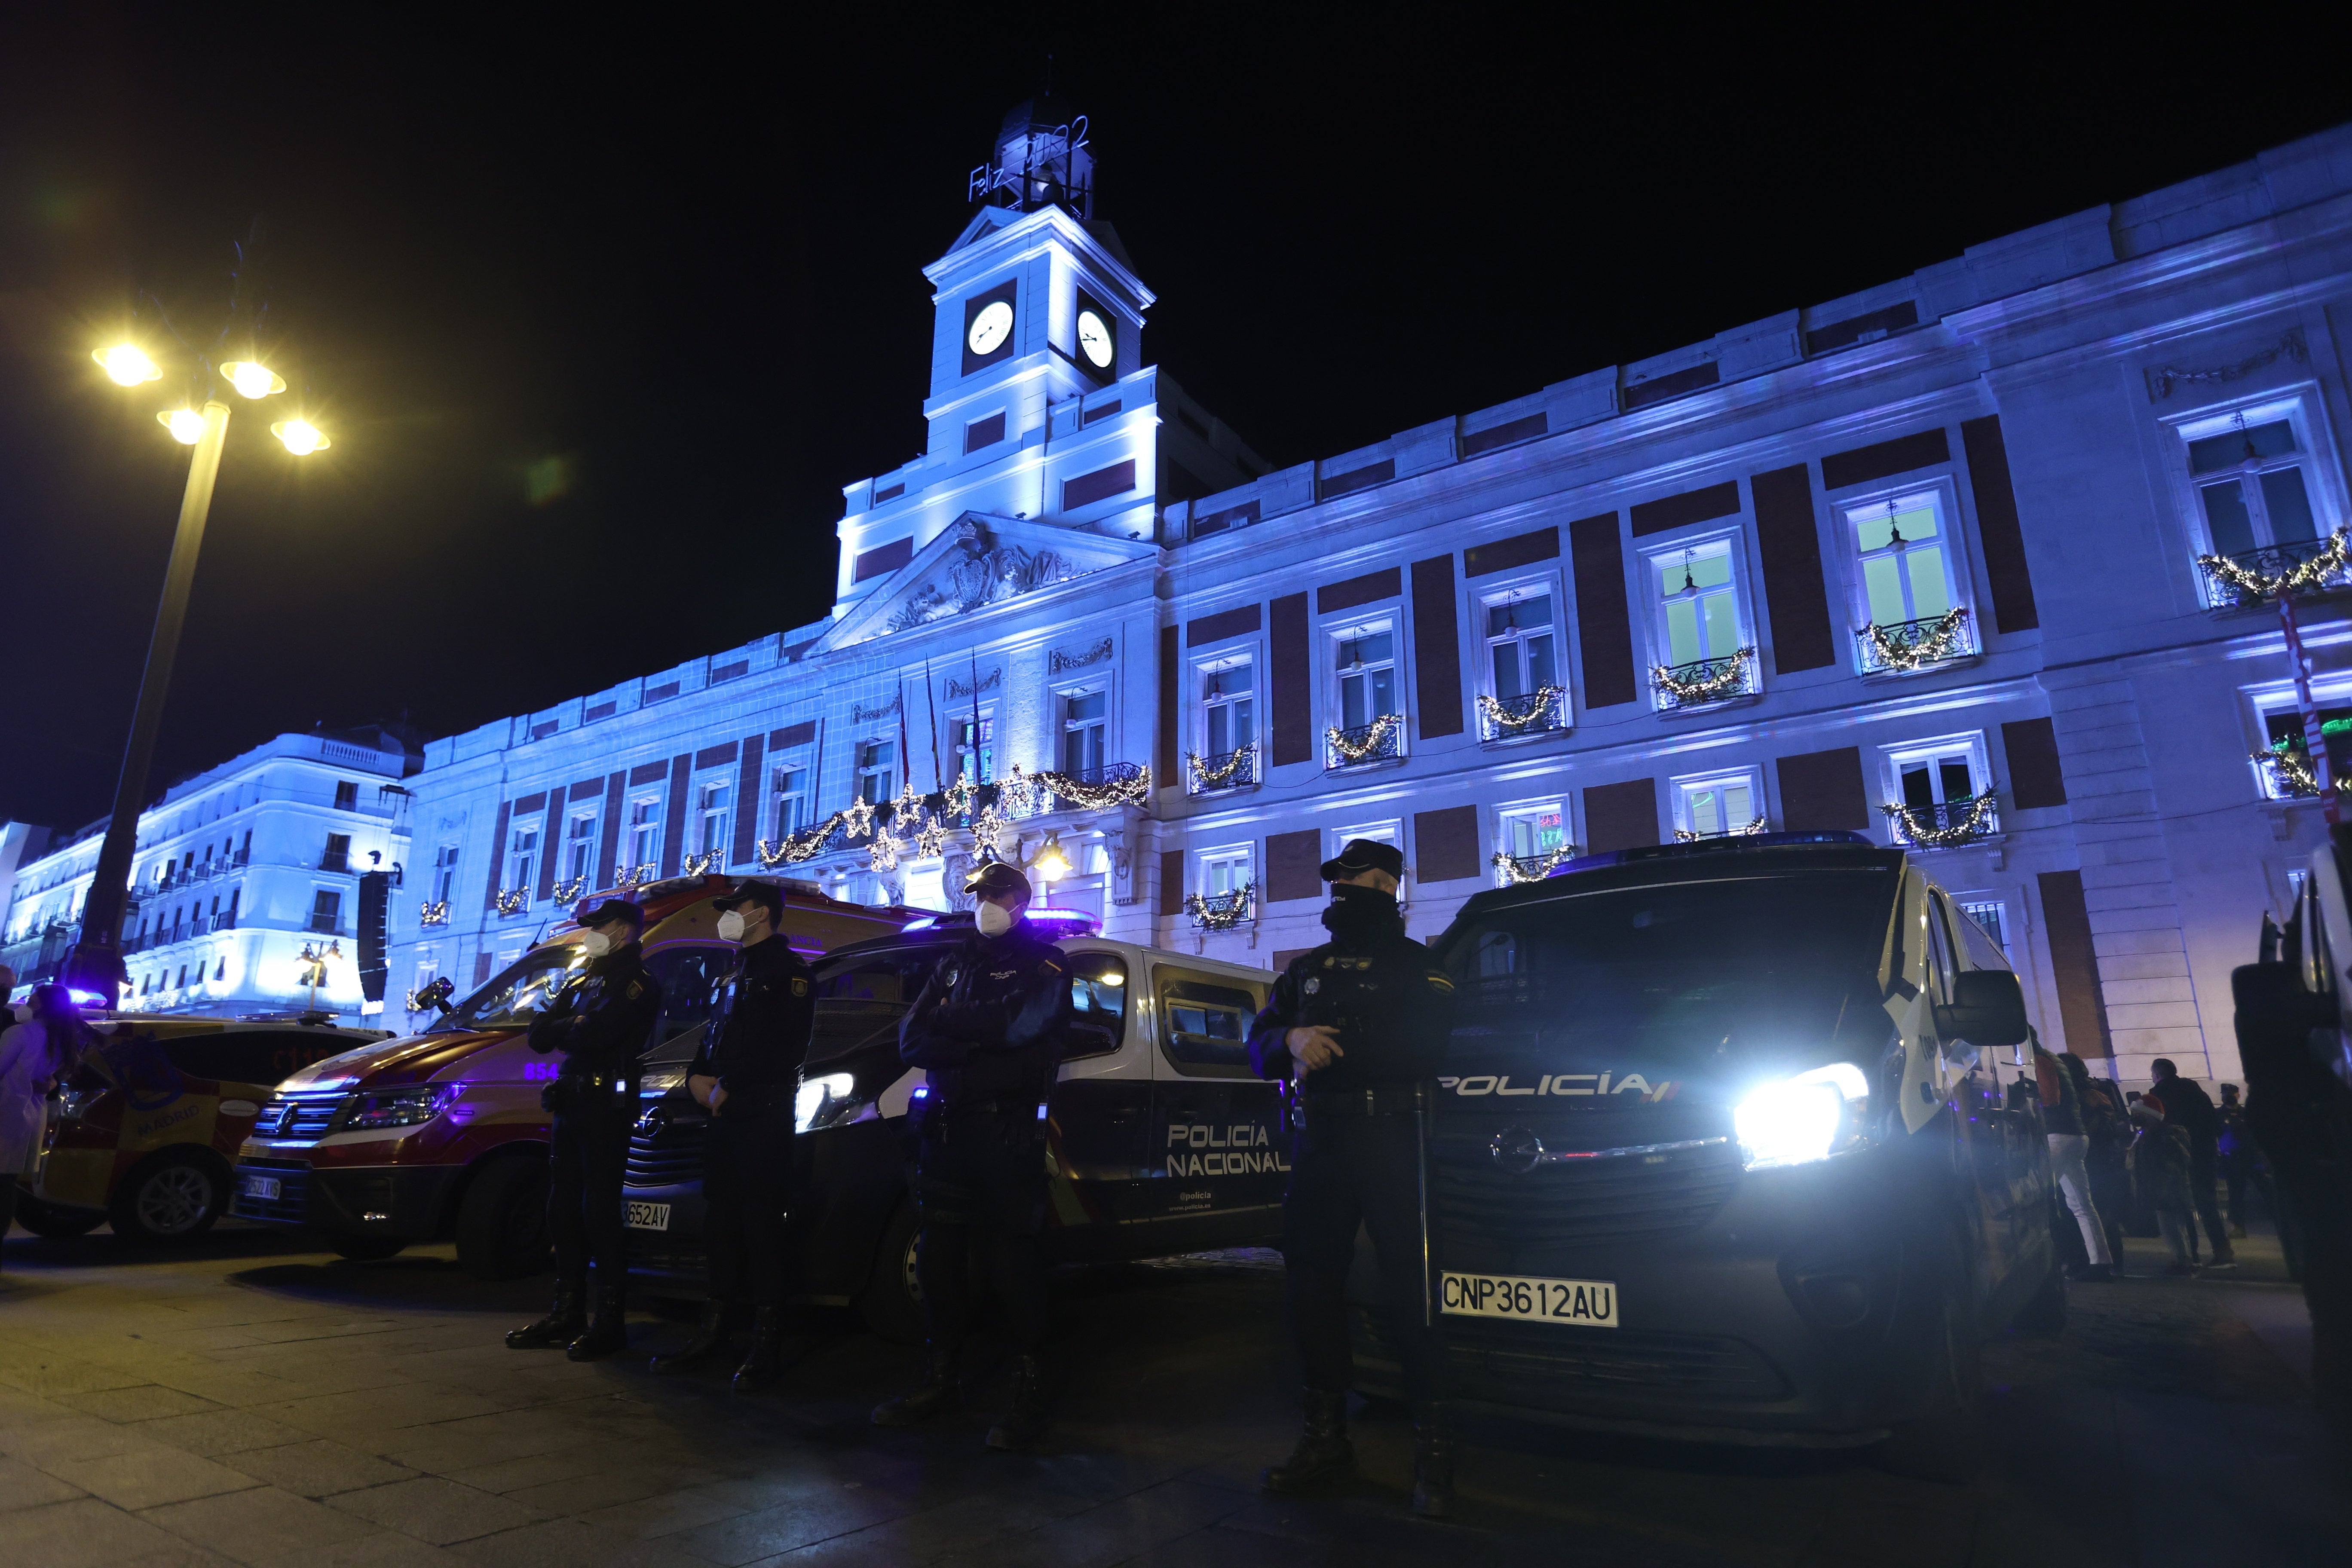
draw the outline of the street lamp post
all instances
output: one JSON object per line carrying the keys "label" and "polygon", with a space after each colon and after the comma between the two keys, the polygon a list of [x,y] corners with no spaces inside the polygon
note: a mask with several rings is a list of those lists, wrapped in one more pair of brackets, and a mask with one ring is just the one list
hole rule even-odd
{"label": "street lamp post", "polygon": [[[184,408],[159,414],[159,421],[194,449],[165,580],[105,837],[84,905],[79,936],[63,961],[63,979],[83,1005],[116,1005],[128,975],[121,946],[140,811],[232,410],[217,397],[209,397],[200,412]],[[127,387],[157,379],[161,373],[142,352],[127,343],[92,354],[111,379]],[[218,367],[239,395],[257,400],[285,390],[286,382],[254,362],[231,362]],[[329,444],[309,423],[296,419],[272,426],[281,442],[299,456]]]}

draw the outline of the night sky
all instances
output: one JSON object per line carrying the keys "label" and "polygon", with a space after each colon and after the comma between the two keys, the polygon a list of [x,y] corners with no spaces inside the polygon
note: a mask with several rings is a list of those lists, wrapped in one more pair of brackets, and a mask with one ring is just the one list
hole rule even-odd
{"label": "night sky", "polygon": [[[1263,33],[1262,10],[1154,9],[1159,26],[1118,34],[1046,8],[960,13],[931,33],[911,7],[863,37],[810,10],[571,9],[527,31],[472,11],[91,5],[12,6],[0,21],[0,578],[9,595],[0,816],[71,829],[108,809],[186,462],[153,417],[185,383],[119,390],[89,361],[150,289],[193,343],[219,331],[235,242],[262,218],[263,354],[294,391],[236,413],[151,792],[282,731],[400,719],[439,736],[816,618],[828,605],[841,487],[919,451],[930,311],[921,272],[968,220],[962,184],[1005,110],[1044,81],[1092,120],[1099,204],[1158,296],[1144,352],[1277,466],[1303,461],[1903,275],[1998,235],[2205,172],[2352,117],[2352,87],[2324,50],[2196,30],[2147,51],[1953,11],[1953,37],[1897,36],[1836,45],[1777,24],[1743,35],[1676,9],[1657,35],[1529,34],[1522,8],[1483,28],[1466,6],[1396,12],[1310,39]],[[266,433],[299,402],[336,444],[298,461]]]}

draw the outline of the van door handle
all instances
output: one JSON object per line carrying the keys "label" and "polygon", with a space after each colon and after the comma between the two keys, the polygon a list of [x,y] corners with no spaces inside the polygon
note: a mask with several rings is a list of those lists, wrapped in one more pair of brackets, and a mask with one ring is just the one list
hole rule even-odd
{"label": "van door handle", "polygon": [[1133,1123],[1139,1119],[1139,1113],[1134,1107],[1125,1107],[1114,1110],[1108,1119],[1109,1122],[1114,1125]]}

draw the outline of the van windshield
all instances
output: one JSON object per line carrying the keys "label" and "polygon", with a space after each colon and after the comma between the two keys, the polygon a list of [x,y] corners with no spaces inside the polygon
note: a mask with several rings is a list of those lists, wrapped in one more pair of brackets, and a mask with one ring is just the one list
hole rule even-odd
{"label": "van windshield", "polygon": [[[1857,868],[1743,876],[1612,889],[1497,909],[1449,931],[1444,960],[1455,983],[1455,1048],[1593,1044],[1648,1064],[1692,1072],[1761,1047],[1832,1059],[1826,1047],[1857,999],[1874,1011],[1878,999],[1876,974],[1898,881],[1892,868]],[[1884,1016],[1853,1025],[1883,1034]]]}
{"label": "van windshield", "polygon": [[820,965],[816,977],[814,1032],[806,1059],[812,1062],[834,1059],[885,1037],[895,1041],[898,1026],[940,963],[954,950],[949,943],[934,942],[865,953]]}
{"label": "van windshield", "polygon": [[581,948],[569,944],[536,950],[495,977],[432,1027],[432,1033],[526,1026],[542,1011],[571,973],[573,961],[585,961]]}

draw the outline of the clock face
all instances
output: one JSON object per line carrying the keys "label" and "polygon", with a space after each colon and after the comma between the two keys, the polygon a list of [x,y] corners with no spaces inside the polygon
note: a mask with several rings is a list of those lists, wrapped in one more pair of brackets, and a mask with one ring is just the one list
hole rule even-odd
{"label": "clock face", "polygon": [[1076,338],[1081,353],[1087,362],[1099,369],[1109,369],[1115,353],[1114,341],[1109,328],[1102,317],[1093,309],[1082,309],[1076,315]]}
{"label": "clock face", "polygon": [[972,320],[968,335],[968,347],[973,354],[984,356],[993,353],[1006,341],[1013,322],[1013,310],[1010,302],[1000,300],[988,304]]}

